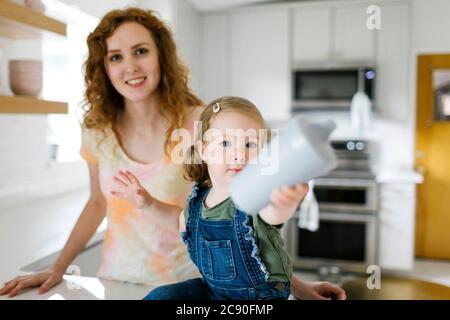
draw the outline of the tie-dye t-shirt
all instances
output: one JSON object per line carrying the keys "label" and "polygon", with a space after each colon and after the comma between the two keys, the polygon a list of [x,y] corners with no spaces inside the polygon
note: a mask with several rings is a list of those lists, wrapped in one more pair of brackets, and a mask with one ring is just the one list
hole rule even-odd
{"label": "tie-dye t-shirt", "polygon": [[189,258],[186,248],[178,232],[160,223],[149,214],[143,215],[128,201],[111,195],[110,190],[117,190],[117,183],[112,179],[119,170],[127,170],[133,173],[139,180],[145,189],[155,198],[165,203],[185,207],[187,197],[191,190],[192,185],[184,180],[182,176],[181,165],[173,164],[167,156],[159,160],[148,164],[144,164],[134,161],[128,157],[119,144],[115,135],[110,128],[105,135],[97,131],[82,126],[82,143],[80,153],[87,163],[98,164],[100,188],[107,202],[106,215],[108,224],[105,232],[102,262],[97,275],[102,278],[137,283],[160,285],[180,281],[199,276],[196,268]]}

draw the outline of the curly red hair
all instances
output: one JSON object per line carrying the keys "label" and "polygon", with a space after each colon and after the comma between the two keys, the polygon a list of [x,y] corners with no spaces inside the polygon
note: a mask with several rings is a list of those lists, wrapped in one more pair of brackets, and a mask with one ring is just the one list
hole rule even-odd
{"label": "curly red hair", "polygon": [[131,7],[121,10],[113,10],[106,14],[92,33],[88,36],[87,41],[89,53],[85,65],[85,82],[86,86],[83,124],[88,128],[93,128],[105,133],[107,128],[115,128],[118,116],[124,109],[124,99],[111,84],[104,65],[104,59],[107,54],[106,39],[110,37],[119,26],[127,22],[137,22],[149,30],[157,46],[161,73],[161,79],[158,87],[160,98],[159,112],[168,120],[169,125],[165,139],[165,153],[169,153],[173,146],[170,140],[171,134],[174,129],[182,127],[186,113],[186,107],[202,105],[202,101],[192,92],[188,85],[189,71],[177,55],[174,38],[170,30],[154,11]]}

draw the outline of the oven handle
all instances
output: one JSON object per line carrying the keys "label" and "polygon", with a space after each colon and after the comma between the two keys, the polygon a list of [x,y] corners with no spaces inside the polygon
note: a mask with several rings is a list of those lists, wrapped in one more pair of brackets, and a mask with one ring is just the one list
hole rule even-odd
{"label": "oven handle", "polygon": [[314,180],[314,186],[320,187],[321,186],[333,186],[354,187],[375,187],[376,185],[376,181],[372,180],[360,179],[347,179],[323,178],[319,178]]}
{"label": "oven handle", "polygon": [[323,213],[321,212],[319,216],[320,220],[331,221],[339,221],[360,222],[374,222],[376,218],[375,215],[371,214],[355,214],[349,213],[351,214],[341,213]]}

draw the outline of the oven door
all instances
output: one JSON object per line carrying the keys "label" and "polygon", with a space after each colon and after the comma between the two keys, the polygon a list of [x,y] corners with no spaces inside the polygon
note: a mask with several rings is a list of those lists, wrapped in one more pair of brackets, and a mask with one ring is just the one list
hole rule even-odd
{"label": "oven door", "polygon": [[326,178],[319,178],[314,181],[314,187],[313,191],[319,205],[319,209],[322,211],[359,212],[376,212],[378,208],[378,189],[376,181],[369,179]]}
{"label": "oven door", "polygon": [[292,259],[293,267],[300,268],[316,269],[321,266],[326,265],[335,265],[349,271],[360,272],[365,272],[368,265],[376,264],[377,250],[377,242],[376,231],[377,223],[375,214],[331,213],[320,213],[320,226],[318,230],[314,232],[304,229],[298,228],[298,218],[291,219],[288,225],[286,245]]}

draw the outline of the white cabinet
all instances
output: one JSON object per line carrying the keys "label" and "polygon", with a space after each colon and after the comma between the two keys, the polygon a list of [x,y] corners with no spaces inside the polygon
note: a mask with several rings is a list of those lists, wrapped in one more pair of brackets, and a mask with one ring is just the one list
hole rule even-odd
{"label": "white cabinet", "polygon": [[382,184],[380,197],[381,199],[381,204],[379,216],[379,263],[381,268],[392,270],[411,270],[413,266],[414,256],[414,242],[415,202],[415,184],[403,184],[397,183],[395,184]]}
{"label": "white cabinet", "polygon": [[[409,63],[410,55],[409,6],[406,4],[386,5],[382,7],[382,23],[379,31],[377,51],[377,105],[381,116],[391,119],[399,123],[413,123],[414,115],[413,109],[409,101],[410,71]],[[411,134],[411,138],[415,135]],[[401,143],[405,144],[405,140]]]}
{"label": "white cabinet", "polygon": [[293,62],[299,64],[312,61],[331,62],[333,61],[354,63],[359,62],[371,62],[375,57],[375,43],[376,31],[368,29],[366,23],[368,16],[366,12],[367,5],[349,6],[341,6],[337,7],[329,5],[328,7],[309,7],[307,6],[299,7],[293,10]]}
{"label": "white cabinet", "polygon": [[200,96],[206,103],[215,98],[226,95],[234,95],[243,97],[252,101],[260,110],[267,121],[282,121],[288,119],[290,114],[290,76],[289,53],[289,16],[288,9],[272,11],[245,11],[241,12],[233,11],[208,14],[202,16],[201,29],[201,85],[199,89]]}
{"label": "white cabinet", "polygon": [[296,9],[293,13],[293,28],[292,32],[293,40],[293,53],[294,61],[303,61],[326,60],[331,58],[331,35],[330,31],[331,21],[331,8],[317,9]]}
{"label": "white cabinet", "polygon": [[355,7],[339,7],[335,9],[335,26],[334,35],[335,43],[334,53],[335,59],[353,61],[373,61],[375,54],[375,35],[378,30],[370,30],[366,24],[368,16],[366,12],[367,6],[359,6]]}
{"label": "white cabinet", "polygon": [[230,37],[231,41],[230,56],[230,94],[244,97],[255,103],[267,121],[282,121],[288,119],[290,115],[290,84],[289,43],[289,13],[287,8],[268,11],[257,11],[233,12],[230,17]]}
{"label": "white cabinet", "polygon": [[199,63],[200,67],[200,82],[199,93],[201,98],[207,103],[216,98],[230,94],[228,85],[230,76],[229,63],[229,50],[230,46],[229,39],[229,15],[226,13],[211,14],[203,15],[201,21],[201,42],[200,59]]}

